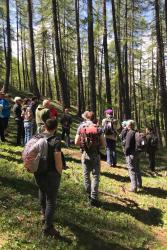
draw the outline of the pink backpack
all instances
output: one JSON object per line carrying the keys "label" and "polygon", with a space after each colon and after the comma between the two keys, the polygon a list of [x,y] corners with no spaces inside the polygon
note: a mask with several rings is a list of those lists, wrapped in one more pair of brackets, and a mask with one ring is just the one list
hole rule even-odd
{"label": "pink backpack", "polygon": [[41,172],[45,172],[47,169],[47,161],[48,149],[48,145],[47,138],[45,138],[39,135],[36,135],[27,142],[29,143],[26,144],[24,149],[22,153],[22,157],[24,166],[27,170],[28,172],[33,173],[37,172],[37,171],[41,173]]}

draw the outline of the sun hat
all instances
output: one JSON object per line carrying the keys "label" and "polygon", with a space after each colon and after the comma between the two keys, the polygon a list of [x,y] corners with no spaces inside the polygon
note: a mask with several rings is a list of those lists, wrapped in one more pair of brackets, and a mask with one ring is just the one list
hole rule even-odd
{"label": "sun hat", "polygon": [[87,119],[87,114],[88,116],[89,111],[86,111],[81,115],[83,119]]}
{"label": "sun hat", "polygon": [[14,100],[14,102],[21,101],[23,99],[20,97],[15,97]]}

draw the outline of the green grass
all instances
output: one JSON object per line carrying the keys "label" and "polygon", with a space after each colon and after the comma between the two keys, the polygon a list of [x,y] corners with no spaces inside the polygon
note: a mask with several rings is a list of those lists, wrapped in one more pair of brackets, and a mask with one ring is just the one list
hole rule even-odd
{"label": "green grass", "polygon": [[[55,219],[55,224],[63,237],[58,240],[43,238],[41,234],[42,225],[40,215],[40,207],[38,201],[38,190],[35,184],[33,176],[27,173],[22,164],[21,159],[21,155],[22,147],[16,147],[11,145],[15,137],[13,120],[10,123],[10,137],[8,137],[9,142],[4,144],[0,144],[0,212],[1,216],[0,223],[0,249],[39,249],[46,250],[44,249],[99,250],[116,250],[118,249],[123,250],[134,249],[167,250],[167,244],[167,176],[166,151],[161,150],[158,155],[157,167],[159,174],[155,177],[151,175],[147,168],[145,155],[142,156],[141,165],[143,176],[144,189],[136,194],[128,193],[129,183],[129,179],[121,149],[122,148],[118,148],[118,153],[119,167],[112,169],[106,166],[105,162],[102,162],[102,166],[100,182],[100,199],[102,204],[100,208],[90,208],[87,202],[87,198],[84,191],[79,149],[73,147],[70,149],[63,148],[67,158],[67,163],[70,168],[63,173],[57,204]],[[75,125],[72,131],[72,136],[75,136],[76,127],[79,122],[75,116]]]}

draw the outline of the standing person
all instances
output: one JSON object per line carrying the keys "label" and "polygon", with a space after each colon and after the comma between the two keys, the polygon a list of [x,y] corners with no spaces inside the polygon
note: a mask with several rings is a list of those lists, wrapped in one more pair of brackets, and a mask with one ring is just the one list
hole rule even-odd
{"label": "standing person", "polygon": [[122,130],[119,136],[121,141],[122,149],[123,147],[123,153],[124,151],[126,139],[126,137],[128,130],[126,124],[127,126],[127,121],[123,121],[121,125],[122,129]]}
{"label": "standing person", "polygon": [[158,139],[153,130],[151,127],[147,127],[146,130],[146,135],[147,145],[146,150],[148,157],[149,163],[149,167],[153,173],[154,171],[155,173],[155,158],[156,152],[158,145]]}
{"label": "standing person", "polygon": [[48,144],[48,167],[46,172],[42,173],[38,173],[38,172],[34,174],[35,176],[36,182],[39,188],[39,196],[40,204],[42,209],[43,221],[44,224],[43,231],[44,236],[48,236],[55,237],[59,236],[59,232],[54,228],[53,224],[55,209],[56,201],[59,188],[60,184],[62,170],[61,149],[61,142],[55,137],[55,133],[57,128],[57,120],[55,119],[47,119],[45,123],[45,129],[42,135],[42,136],[47,138]]}
{"label": "standing person", "polygon": [[41,133],[43,131],[45,122],[46,122],[46,120],[50,118],[50,100],[46,100],[48,99],[44,100],[42,106],[40,103],[38,106],[36,110],[36,115],[35,115],[37,127],[37,133]]}
{"label": "standing person", "polygon": [[34,119],[33,122],[33,134],[35,134],[37,129],[36,120],[36,116],[35,118],[36,112],[36,110],[38,106],[38,98],[35,96],[34,96],[31,98],[30,107],[33,114]]}
{"label": "standing person", "polygon": [[25,133],[24,144],[25,144],[32,138],[33,132],[33,126],[34,118],[33,113],[30,107],[26,105],[24,105],[22,111],[22,115],[21,115],[24,121],[24,135]]}
{"label": "standing person", "polygon": [[5,133],[4,135],[5,131],[5,122],[4,111],[6,106],[5,95],[3,92],[0,92],[0,133],[1,141],[4,142],[5,142]]}
{"label": "standing person", "polygon": [[61,118],[60,122],[62,126],[62,134],[61,138],[63,141],[66,135],[66,146],[69,147],[70,145],[70,129],[72,122],[72,118],[70,114],[69,115],[69,110],[70,109],[66,108],[65,107],[64,112]]}
{"label": "standing person", "polygon": [[4,123],[5,135],[7,135],[8,122],[9,122],[10,115],[11,109],[13,102],[12,98],[9,94],[5,94],[5,96],[6,104],[3,112],[4,114]]}
{"label": "standing person", "polygon": [[107,117],[102,120],[102,125],[104,129],[104,134],[106,145],[107,163],[110,167],[111,166],[115,167],[117,164],[116,149],[117,131],[117,122],[113,117],[113,110],[111,109],[107,109],[105,112],[106,116]]}
{"label": "standing person", "polygon": [[[100,178],[100,150],[99,150],[102,145],[103,148],[104,144],[104,138],[101,131],[96,124],[93,123],[94,118],[94,114],[95,113],[86,111],[82,116],[84,118],[84,122],[83,122],[79,125],[75,139],[75,144],[80,146],[82,154],[81,159],[82,166],[84,179],[84,183],[86,191],[88,195],[89,201],[91,206],[97,206],[99,205],[98,198],[99,176]],[[92,172],[92,180],[91,182],[90,175]]]}
{"label": "standing person", "polygon": [[127,123],[127,127],[128,131],[126,136],[125,149],[125,154],[126,160],[128,167],[129,176],[131,181],[131,185],[130,192],[137,192],[137,188],[142,188],[142,180],[139,166],[139,162],[138,153],[136,150],[136,141],[135,137],[136,131],[134,130],[135,124],[136,123],[132,120],[128,120]]}
{"label": "standing person", "polygon": [[17,139],[16,143],[17,145],[21,145],[21,140],[23,139],[24,142],[24,129],[23,124],[22,109],[22,98],[20,97],[15,97],[14,100],[15,103],[13,107],[14,118],[16,123],[17,131]]}

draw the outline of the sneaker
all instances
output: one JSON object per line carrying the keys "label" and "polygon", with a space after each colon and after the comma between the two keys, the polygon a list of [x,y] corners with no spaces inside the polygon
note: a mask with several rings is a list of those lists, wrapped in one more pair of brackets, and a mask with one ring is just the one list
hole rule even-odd
{"label": "sneaker", "polygon": [[50,229],[44,229],[43,232],[44,236],[49,237],[56,238],[60,237],[60,235],[59,231],[58,231],[53,227],[48,228]]}

